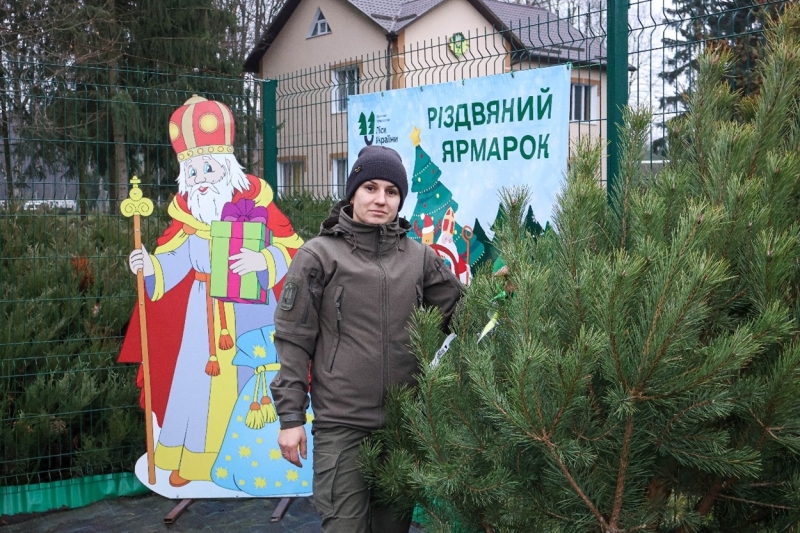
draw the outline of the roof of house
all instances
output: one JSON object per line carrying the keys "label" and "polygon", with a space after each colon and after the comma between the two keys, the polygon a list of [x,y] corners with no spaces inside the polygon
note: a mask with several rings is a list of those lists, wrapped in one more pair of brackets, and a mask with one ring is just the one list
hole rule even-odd
{"label": "roof of house", "polygon": [[[479,11],[496,30],[505,31],[504,35],[511,43],[517,59],[536,58],[559,63],[567,62],[605,64],[606,52],[601,36],[586,36],[567,21],[542,8],[490,0],[467,0]],[[395,34],[446,0],[346,0],[379,26],[389,35]],[[243,68],[244,72],[258,72],[259,64],[261,59],[302,0],[287,0],[247,58]]]}
{"label": "roof of house", "polygon": [[492,0],[481,0],[517,38],[531,55],[542,59],[548,58],[558,62],[605,64],[607,52],[602,44],[603,36],[588,36],[572,25],[568,21],[542,8]]}

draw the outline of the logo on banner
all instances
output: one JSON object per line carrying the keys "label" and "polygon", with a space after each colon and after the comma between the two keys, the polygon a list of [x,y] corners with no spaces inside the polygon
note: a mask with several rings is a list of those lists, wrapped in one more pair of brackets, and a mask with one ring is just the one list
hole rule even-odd
{"label": "logo on banner", "polygon": [[362,111],[359,117],[359,135],[363,136],[366,145],[371,146],[374,140],[375,122],[375,117],[374,112],[370,112],[368,119]]}
{"label": "logo on banner", "polygon": [[390,119],[387,114],[377,114],[370,112],[368,116],[365,112],[359,114],[358,123],[358,127],[359,135],[363,137],[365,145],[369,146],[373,144],[381,145],[394,144],[398,142],[398,137],[391,135],[389,125]]}

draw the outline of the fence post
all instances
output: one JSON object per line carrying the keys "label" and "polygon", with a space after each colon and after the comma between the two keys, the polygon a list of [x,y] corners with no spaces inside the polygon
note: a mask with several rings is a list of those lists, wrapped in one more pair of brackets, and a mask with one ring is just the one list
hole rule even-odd
{"label": "fence post", "polygon": [[607,55],[608,66],[607,73],[608,78],[607,89],[607,135],[609,143],[608,148],[607,171],[607,193],[609,197],[613,192],[619,169],[619,145],[620,137],[618,129],[623,120],[623,108],[628,104],[628,16],[629,0],[608,0],[607,17],[608,24]]}
{"label": "fence post", "polygon": [[261,86],[262,102],[263,136],[263,178],[269,184],[276,196],[278,195],[277,184],[277,127],[276,96],[277,80],[262,80]]}

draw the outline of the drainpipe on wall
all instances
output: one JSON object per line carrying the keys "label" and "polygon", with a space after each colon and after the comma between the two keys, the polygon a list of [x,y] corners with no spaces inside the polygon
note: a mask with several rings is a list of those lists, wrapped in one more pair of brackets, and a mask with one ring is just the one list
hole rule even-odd
{"label": "drainpipe on wall", "polygon": [[386,34],[387,41],[386,62],[386,70],[387,74],[386,81],[386,86],[385,88],[387,91],[392,89],[392,51],[393,45],[396,45],[398,37],[397,33],[392,31]]}

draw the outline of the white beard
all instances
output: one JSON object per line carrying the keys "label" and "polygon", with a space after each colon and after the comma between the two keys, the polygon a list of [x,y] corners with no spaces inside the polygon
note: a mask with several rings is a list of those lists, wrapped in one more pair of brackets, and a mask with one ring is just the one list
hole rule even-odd
{"label": "white beard", "polygon": [[[209,184],[205,183],[196,185],[189,190],[189,194],[188,205],[191,213],[195,218],[204,223],[210,225],[212,221],[219,221],[221,217],[221,213],[223,206],[233,198],[234,188],[226,178],[214,184]],[[200,194],[199,188],[207,186],[209,190],[204,194]]]}

